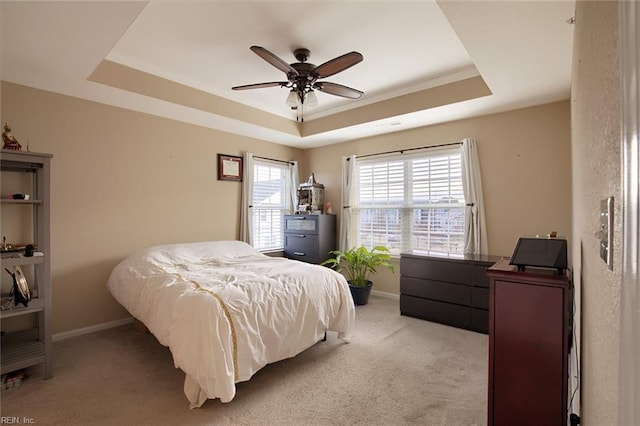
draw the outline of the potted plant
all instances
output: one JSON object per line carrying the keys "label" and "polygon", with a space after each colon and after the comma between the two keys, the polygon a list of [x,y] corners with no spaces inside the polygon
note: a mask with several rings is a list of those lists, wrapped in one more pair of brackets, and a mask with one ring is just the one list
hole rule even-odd
{"label": "potted plant", "polygon": [[343,273],[349,284],[355,305],[366,305],[373,285],[370,276],[376,273],[377,267],[387,267],[392,273],[396,270],[389,261],[391,257],[389,253],[389,249],[383,246],[377,246],[370,250],[362,244],[362,246],[345,251],[336,250],[329,252],[334,256],[321,263]]}

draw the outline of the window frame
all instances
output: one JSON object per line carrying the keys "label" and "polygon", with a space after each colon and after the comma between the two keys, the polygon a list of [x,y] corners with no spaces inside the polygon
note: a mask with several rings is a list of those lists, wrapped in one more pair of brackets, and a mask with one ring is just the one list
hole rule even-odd
{"label": "window frame", "polygon": [[[464,220],[466,206],[462,184],[462,148],[456,147],[406,154],[398,153],[359,160],[356,164],[355,200],[352,204],[355,216],[354,220],[356,245],[364,245],[370,248],[377,245],[387,246],[395,258],[404,252],[417,250],[434,254],[450,256],[463,256],[465,227]],[[422,185],[433,186],[438,183],[442,186],[444,178],[439,180],[434,177],[436,173],[431,171],[433,164],[443,157],[448,159],[447,202],[435,202],[431,199],[424,202],[415,202],[417,184],[413,168],[417,161],[426,161],[429,169],[429,178],[421,181]],[[381,185],[387,185],[387,190],[379,201],[375,203],[375,172],[372,170],[367,177],[372,180],[370,186],[363,191],[363,168],[388,167],[398,163],[402,164],[401,180],[396,171],[392,185],[387,178]],[[364,214],[373,215],[385,210],[396,212],[399,223],[394,232],[382,234],[381,238],[376,239],[372,234],[385,226],[379,224],[380,228],[376,231],[374,223],[368,231],[362,229]],[[431,223],[426,222],[427,230],[422,232],[429,239],[441,234],[444,246],[439,248],[432,242],[415,243],[421,232],[416,232],[416,227],[422,223],[416,223],[416,214],[424,215],[426,211],[431,213]],[[390,194],[401,197],[401,201],[389,201]],[[372,198],[363,202],[363,192],[367,192]],[[437,232],[434,226],[443,227],[447,232]],[[441,224],[435,224],[434,212]],[[400,241],[395,244],[389,243],[390,239]],[[389,225],[388,217],[385,225]]]}
{"label": "window frame", "polygon": [[[251,203],[252,215],[251,222],[254,248],[262,252],[275,252],[284,250],[284,215],[291,213],[291,200],[289,195],[291,191],[291,181],[287,177],[290,171],[288,163],[253,157],[253,188],[251,196]],[[278,193],[281,201],[279,205],[272,204],[261,207],[260,202],[256,202],[256,189],[260,190],[261,174],[259,168],[280,169],[280,190]],[[261,230],[260,226],[256,223],[261,217],[266,217],[271,216],[263,223],[271,222],[271,226],[267,226],[267,231]],[[274,244],[262,244],[265,235],[276,239]],[[279,220],[276,226],[274,222],[274,212],[278,212]]]}

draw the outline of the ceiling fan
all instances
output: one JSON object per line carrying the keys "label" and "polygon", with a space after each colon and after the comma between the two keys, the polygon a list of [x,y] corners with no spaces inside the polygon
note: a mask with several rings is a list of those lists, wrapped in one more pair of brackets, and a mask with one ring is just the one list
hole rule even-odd
{"label": "ceiling fan", "polygon": [[318,66],[307,62],[311,52],[305,48],[295,49],[293,53],[298,62],[289,64],[265,48],[258,46],[250,46],[251,50],[263,59],[286,74],[287,81],[268,82],[251,84],[232,87],[233,90],[244,90],[279,86],[291,89],[285,103],[295,111],[304,105],[309,106],[317,106],[317,99],[314,92],[316,90],[333,95],[353,99],[359,99],[365,92],[336,83],[317,81],[321,79],[326,78],[352,67],[363,60],[363,56],[359,52],[353,51],[330,60]]}

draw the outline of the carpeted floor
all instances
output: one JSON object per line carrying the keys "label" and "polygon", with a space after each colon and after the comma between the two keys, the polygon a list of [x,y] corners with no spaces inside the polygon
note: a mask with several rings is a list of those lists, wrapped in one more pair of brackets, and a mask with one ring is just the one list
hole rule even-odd
{"label": "carpeted floor", "polygon": [[158,343],[152,335],[135,331],[132,326],[124,326],[54,343],[54,378],[44,381],[39,367],[29,371],[30,376],[18,387],[2,391],[1,416],[19,417],[20,424],[55,425],[400,425],[486,425],[488,336],[399,315],[398,301],[372,296],[368,305],[357,308],[353,343],[345,344],[330,332],[326,342],[321,342],[295,357],[265,367],[249,381],[238,385],[236,398],[227,405],[211,399],[198,409],[190,410],[183,392],[184,375],[174,367],[169,350]]}

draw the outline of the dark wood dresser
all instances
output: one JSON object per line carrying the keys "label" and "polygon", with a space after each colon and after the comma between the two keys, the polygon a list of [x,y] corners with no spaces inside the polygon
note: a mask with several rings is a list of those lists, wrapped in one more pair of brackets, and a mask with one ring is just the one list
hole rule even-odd
{"label": "dark wood dresser", "polygon": [[322,214],[317,215],[313,214],[301,214],[297,215],[284,215],[284,255],[288,258],[316,264],[320,263],[327,259],[331,256],[329,252],[336,249],[336,215]]}
{"label": "dark wood dresser", "polygon": [[516,266],[509,265],[509,259],[503,259],[487,271],[490,282],[489,359],[488,398],[488,425],[567,425],[568,365],[572,324],[572,287],[571,278],[552,269],[548,270],[535,268],[518,273]]}
{"label": "dark wood dresser", "polygon": [[484,333],[488,333],[489,307],[489,283],[486,273],[487,269],[502,258],[498,256],[480,255],[469,255],[457,257],[445,257],[414,252],[401,253],[400,272],[400,308],[401,314]]}

